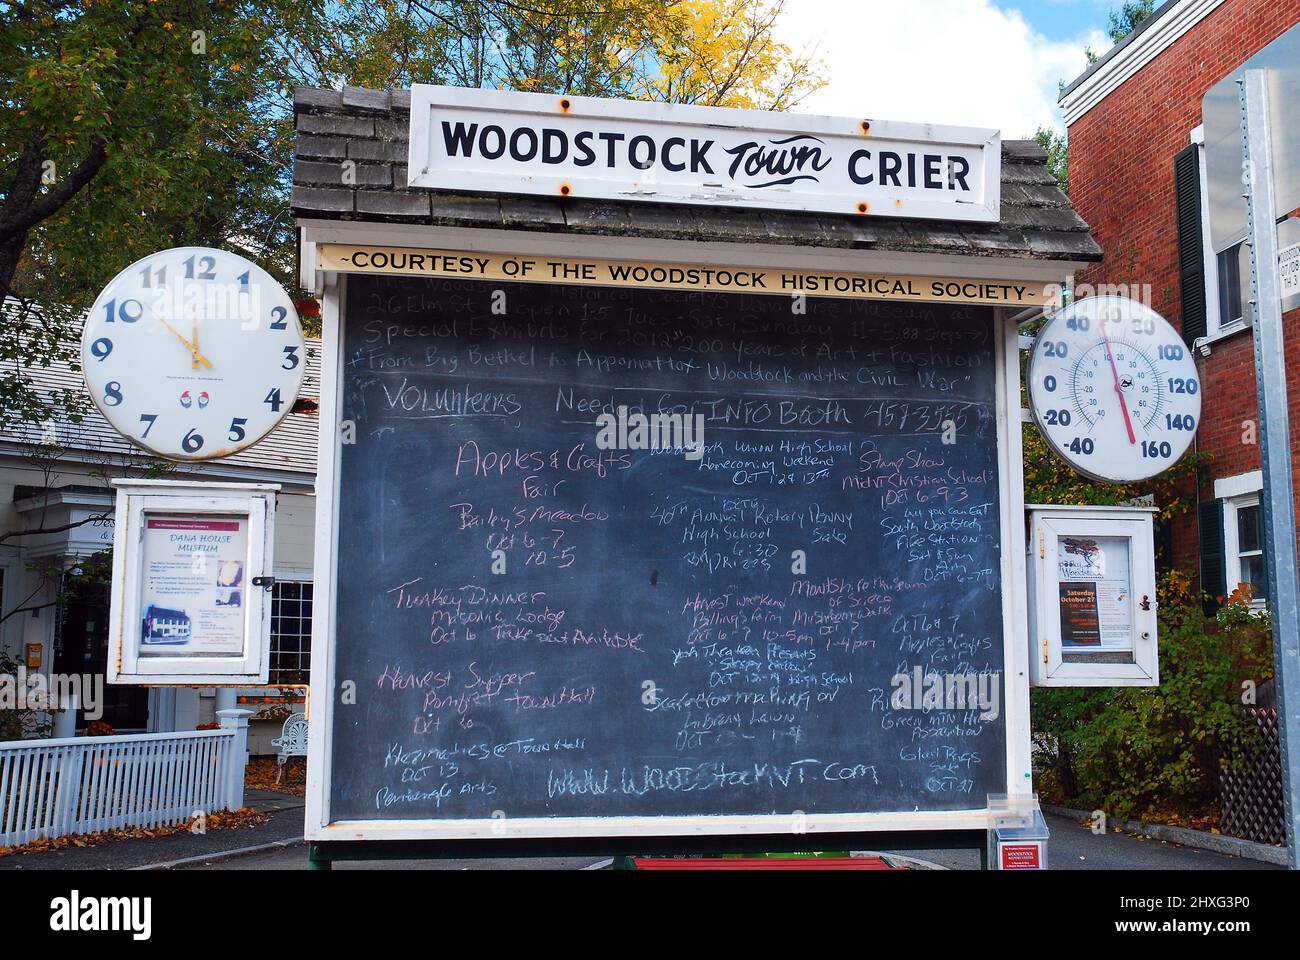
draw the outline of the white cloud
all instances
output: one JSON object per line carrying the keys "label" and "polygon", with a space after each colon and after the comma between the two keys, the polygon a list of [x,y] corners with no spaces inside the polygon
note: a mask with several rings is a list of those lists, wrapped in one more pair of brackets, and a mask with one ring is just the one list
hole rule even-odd
{"label": "white cloud", "polygon": [[1001,8],[989,0],[924,0],[910,3],[897,0],[791,0],[780,28],[781,39],[798,50],[814,45],[826,64],[829,83],[797,109],[820,114],[998,128],[1006,140],[1032,134],[1038,126],[1063,127],[1056,104],[1059,80],[1072,81],[1086,66],[1085,45],[1101,53],[1110,45],[1101,30],[1082,31],[1075,39],[1054,42],[1035,32],[1018,12]]}

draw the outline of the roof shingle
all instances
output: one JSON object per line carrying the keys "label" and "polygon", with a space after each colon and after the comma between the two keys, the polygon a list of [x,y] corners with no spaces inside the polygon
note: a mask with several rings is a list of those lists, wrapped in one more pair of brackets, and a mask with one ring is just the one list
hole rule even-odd
{"label": "roof shingle", "polygon": [[[356,220],[708,241],[716,241],[1078,261],[1099,261],[1103,253],[1046,166],[1046,151],[1034,140],[1007,140],[1002,143],[1001,222],[988,224],[846,216],[812,213],[437,191],[406,186],[410,91],[374,91],[346,86],[342,92],[302,87],[296,90],[297,149],[291,207],[297,218]],[[352,176],[344,177],[344,158],[356,164]]]}

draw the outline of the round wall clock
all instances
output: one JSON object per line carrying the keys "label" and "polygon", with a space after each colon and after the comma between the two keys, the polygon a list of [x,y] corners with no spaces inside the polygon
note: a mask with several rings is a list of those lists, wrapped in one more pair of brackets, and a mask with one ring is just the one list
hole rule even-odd
{"label": "round wall clock", "polygon": [[115,277],[94,302],[82,333],[81,362],[91,400],[114,428],[139,446],[159,456],[179,460],[205,460],[228,456],[253,444],[268,434],[290,410],[299,392],[306,360],[303,336],[292,300],[267,272],[240,256],[218,249],[186,247],[161,251],[137,261]]}
{"label": "round wall clock", "polygon": [[1081,474],[1105,482],[1128,483],[1150,478],[1172,466],[1191,444],[1201,413],[1200,381],[1191,352],[1171,325],[1145,305],[1120,296],[1095,296],[1077,300],[1052,315],[1037,336],[1028,368],[1030,407],[1037,426],[1051,449]]}

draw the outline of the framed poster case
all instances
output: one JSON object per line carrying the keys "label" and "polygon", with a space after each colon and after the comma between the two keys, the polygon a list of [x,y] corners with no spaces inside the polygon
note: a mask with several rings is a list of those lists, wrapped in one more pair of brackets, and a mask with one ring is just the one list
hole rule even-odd
{"label": "framed poster case", "polygon": [[1038,686],[1156,686],[1159,681],[1153,529],[1153,507],[1030,506],[1030,611],[1032,683]]}
{"label": "framed poster case", "polygon": [[268,679],[275,498],[279,485],[116,480],[116,525],[114,543],[108,682],[116,684],[265,684]]}

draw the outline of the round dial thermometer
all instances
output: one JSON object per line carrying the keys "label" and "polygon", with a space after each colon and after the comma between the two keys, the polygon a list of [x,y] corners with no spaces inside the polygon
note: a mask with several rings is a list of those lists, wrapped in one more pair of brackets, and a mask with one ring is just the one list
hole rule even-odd
{"label": "round dial thermometer", "polygon": [[94,302],[82,333],[81,360],[87,386],[95,405],[116,430],[153,454],[177,460],[206,460],[229,455],[260,441],[289,412],[299,392],[306,359],[302,332],[292,300],[267,272],[240,256],[217,249],[186,247],[157,252],[131,265],[113,279]]}
{"label": "round dial thermometer", "polygon": [[1141,303],[1120,296],[1096,296],[1079,299],[1052,315],[1037,336],[1029,365],[1029,395],[1032,414],[1048,445],[1078,472],[1103,482],[1130,483],[1155,476],[1173,465],[1191,444],[1201,411],[1200,381],[1190,351],[1173,328],[1161,317]]}

